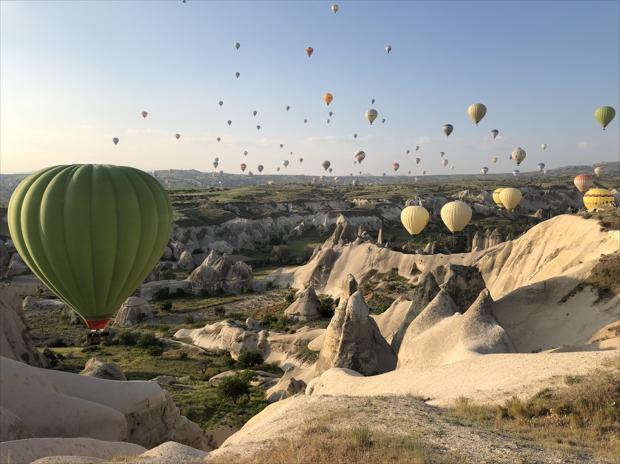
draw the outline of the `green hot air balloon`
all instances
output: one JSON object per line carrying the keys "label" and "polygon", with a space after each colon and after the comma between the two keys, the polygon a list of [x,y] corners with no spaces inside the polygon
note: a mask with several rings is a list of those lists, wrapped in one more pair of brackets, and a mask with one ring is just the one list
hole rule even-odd
{"label": "green hot air balloon", "polygon": [[603,106],[595,109],[594,115],[597,120],[604,130],[610,122],[614,119],[615,115],[615,108],[608,106]]}
{"label": "green hot air balloon", "polygon": [[167,193],[154,178],[136,168],[106,165],[66,165],[46,168],[29,176],[21,182],[11,197],[8,208],[8,225],[15,247],[26,264],[57,296],[73,308],[84,320],[91,330],[102,329],[127,297],[143,282],[160,258],[169,238],[173,216]]}

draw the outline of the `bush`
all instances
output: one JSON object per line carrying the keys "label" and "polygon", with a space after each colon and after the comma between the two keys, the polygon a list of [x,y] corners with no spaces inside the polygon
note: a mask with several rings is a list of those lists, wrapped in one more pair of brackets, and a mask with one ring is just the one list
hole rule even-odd
{"label": "bush", "polygon": [[224,306],[216,306],[214,309],[214,313],[219,316],[224,316],[226,312],[226,310]]}
{"label": "bush", "polygon": [[66,347],[67,345],[63,338],[56,338],[47,342],[46,345],[47,348],[51,348]]}
{"label": "bush", "polygon": [[170,296],[170,292],[168,288],[164,287],[157,290],[152,297],[153,301],[160,301],[165,299],[169,297]]}
{"label": "bush", "polygon": [[114,342],[119,345],[130,346],[135,346],[137,342],[137,338],[135,334],[131,332],[127,331],[122,331],[115,337]]}
{"label": "bush", "polygon": [[323,317],[327,318],[331,318],[334,314],[335,308],[335,301],[331,296],[322,294],[318,296],[319,302],[319,314]]}
{"label": "bush", "polygon": [[184,323],[188,324],[192,324],[195,323],[195,319],[192,314],[187,314],[184,319]]}
{"label": "bush", "polygon": [[159,309],[166,312],[171,310],[172,308],[172,304],[170,301],[166,301],[164,302],[163,302],[158,305]]}
{"label": "bush", "polygon": [[150,346],[147,348],[147,352],[150,356],[157,357],[161,356],[162,355],[164,350],[162,346],[156,346],[158,345],[154,346]]}
{"label": "bush", "polygon": [[238,376],[229,377],[222,379],[222,380],[217,387],[219,395],[223,398],[230,399],[235,405],[240,397],[244,396],[249,397],[250,393],[250,385],[249,381],[246,377],[237,375]]}
{"label": "bush", "polygon": [[275,245],[271,251],[271,259],[273,263],[278,264],[286,264],[289,262],[291,255],[291,251],[289,246],[285,245]]}
{"label": "bush", "polygon": [[263,357],[261,353],[252,351],[247,351],[249,352],[244,352],[240,354],[237,360],[237,366],[244,368],[251,368],[262,364],[264,361]]}
{"label": "bush", "polygon": [[290,305],[291,304],[294,302],[296,293],[296,290],[291,288],[291,290],[290,288],[285,296],[285,299],[286,303]]}
{"label": "bush", "polygon": [[149,332],[145,332],[140,335],[137,341],[137,346],[141,348],[147,348],[153,346],[161,346],[162,342],[153,334]]}

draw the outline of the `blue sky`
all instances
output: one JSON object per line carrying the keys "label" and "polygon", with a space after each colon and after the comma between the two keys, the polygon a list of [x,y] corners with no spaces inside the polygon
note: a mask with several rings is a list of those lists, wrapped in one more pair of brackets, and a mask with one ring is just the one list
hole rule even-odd
{"label": "blue sky", "polygon": [[[494,172],[508,172],[515,167],[506,159],[514,146],[521,146],[529,153],[520,170],[533,170],[540,160],[550,167],[616,160],[620,157],[618,116],[604,133],[593,118],[593,110],[600,105],[620,106],[620,1],[428,2],[341,2],[338,14],[330,12],[331,2],[210,2],[140,1],[1,2],[0,137],[1,169],[3,173],[30,171],[53,164],[93,162],[130,165],[146,169],[191,168],[209,171],[216,156],[226,172],[238,172],[242,161],[253,171],[260,162],[270,174],[286,159],[292,160],[286,172],[319,174],[322,160],[331,160],[336,176],[360,170],[351,163],[356,150],[365,150],[364,172],[389,172],[392,161],[401,163],[401,173],[476,173],[485,164]],[[477,127],[468,119],[465,109],[473,102],[485,102],[489,112]],[[372,100],[385,124],[368,125],[363,116]],[[455,168],[450,172],[440,165],[440,150]],[[440,129],[446,122],[456,126],[447,140]],[[335,96],[329,109],[321,100],[327,90]],[[488,133],[497,127],[501,135],[493,142]],[[310,59],[304,52],[308,45],[316,50]],[[492,154],[501,157],[497,165],[490,164]],[[150,112],[146,121],[139,114],[143,109]],[[389,55],[383,49],[388,43],[393,47]],[[114,136],[121,138],[117,147],[111,141]],[[328,126],[328,110],[335,112]],[[541,142],[550,146],[542,153]],[[415,156],[423,158],[416,167]]]}

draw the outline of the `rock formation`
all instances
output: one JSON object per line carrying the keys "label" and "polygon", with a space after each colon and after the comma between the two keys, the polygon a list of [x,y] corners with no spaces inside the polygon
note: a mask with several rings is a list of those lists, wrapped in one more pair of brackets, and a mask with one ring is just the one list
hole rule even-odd
{"label": "rock formation", "polygon": [[471,246],[471,251],[479,251],[485,248],[484,238],[479,235],[477,231],[473,236]]}
{"label": "rock formation", "polygon": [[369,315],[369,309],[360,293],[356,291],[348,297],[348,293],[356,287],[354,278],[350,276],[344,282],[344,292],[339,305],[327,329],[317,365],[317,374],[333,367],[349,368],[365,375],[374,375],[394,369],[396,362],[396,357],[393,350],[381,334],[374,320]]}
{"label": "rock formation", "polygon": [[44,367],[48,364],[45,359],[34,346],[31,339],[29,331],[24,321],[21,306],[21,298],[13,288],[5,285],[0,285],[0,356],[24,362],[32,365]]}
{"label": "rock formation", "polygon": [[95,358],[90,358],[86,363],[84,368],[80,374],[83,375],[102,379],[123,381],[128,380],[118,364],[113,362],[103,362]]}
{"label": "rock formation", "polygon": [[283,312],[288,317],[294,320],[303,321],[318,319],[320,315],[319,311],[320,307],[320,303],[313,286],[310,286],[303,291],[298,292],[296,300]]}
{"label": "rock formation", "polygon": [[147,301],[140,297],[130,296],[121,306],[116,315],[114,320],[114,324],[121,327],[128,327],[139,323],[145,320],[153,317],[153,308]]}
{"label": "rock formation", "polygon": [[515,352],[514,347],[504,330],[497,322],[492,313],[492,300],[487,290],[483,290],[477,299],[463,314],[459,313],[450,314],[457,306],[449,298],[445,289],[423,312],[418,323],[414,321],[409,327],[403,339],[398,355],[398,368],[407,367],[430,367],[448,364],[484,354]]}
{"label": "rock formation", "polygon": [[198,426],[181,415],[171,398],[157,383],[148,381],[111,381],[59,371],[37,368],[0,356],[0,391],[0,406],[19,418],[33,437],[86,437],[109,441],[127,441],[149,448],[166,441],[173,440],[201,449],[208,449],[208,439]]}
{"label": "rock formation", "polygon": [[242,261],[235,261],[228,255],[219,255],[213,250],[205,259],[202,264],[191,273],[187,280],[190,284],[192,291],[196,293],[206,292],[210,294],[216,294],[220,293],[235,294],[246,292],[253,289],[254,282],[251,267]]}
{"label": "rock formation", "polygon": [[57,310],[64,310],[69,307],[63,301],[56,299],[50,299],[40,298],[28,295],[22,300],[22,308],[24,311]]}
{"label": "rock formation", "polygon": [[432,272],[440,286],[446,290],[458,307],[460,312],[464,312],[476,299],[482,290],[486,288],[485,282],[480,272],[476,267],[453,264],[445,264],[447,265],[435,267]]}
{"label": "rock formation", "polygon": [[190,270],[194,269],[195,266],[192,255],[189,251],[185,250],[181,253],[181,254],[178,261],[178,267],[183,270]]}

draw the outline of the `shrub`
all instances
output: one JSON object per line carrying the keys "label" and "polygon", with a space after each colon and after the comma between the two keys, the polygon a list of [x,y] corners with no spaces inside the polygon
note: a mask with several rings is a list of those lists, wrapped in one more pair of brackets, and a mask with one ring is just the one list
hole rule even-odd
{"label": "shrub", "polygon": [[47,342],[46,345],[47,348],[51,348],[66,347],[67,345],[63,338],[56,338]]}
{"label": "shrub", "polygon": [[130,346],[135,346],[137,342],[137,336],[131,332],[127,331],[122,331],[115,337],[114,342],[119,345]]}
{"label": "shrub", "polygon": [[290,304],[294,302],[296,293],[296,290],[291,288],[292,289],[289,289],[285,296],[285,299],[286,303],[290,305]]}
{"label": "shrub", "polygon": [[242,368],[251,368],[262,364],[264,361],[263,357],[261,353],[252,351],[247,351],[249,352],[244,352],[240,354],[237,361],[237,365]]}
{"label": "shrub", "polygon": [[158,305],[160,310],[165,311],[170,311],[172,308],[172,304],[170,301],[166,301],[164,302],[163,302]]}
{"label": "shrub", "polygon": [[183,351],[182,350],[179,354],[179,359],[183,360],[187,360],[189,356],[187,352]]}
{"label": "shrub", "polygon": [[195,319],[193,315],[191,314],[187,314],[184,319],[184,322],[187,324],[191,324],[195,323]]}
{"label": "shrub", "polygon": [[276,264],[286,264],[289,262],[291,255],[291,251],[289,246],[285,245],[276,245],[272,247],[271,254],[271,260]]}
{"label": "shrub", "polygon": [[225,307],[221,306],[216,306],[214,309],[214,313],[219,316],[224,316],[226,312],[226,311]]}
{"label": "shrub", "polygon": [[238,376],[229,377],[222,379],[217,388],[219,395],[223,398],[230,399],[235,405],[240,397],[244,396],[249,397],[250,393],[250,385],[249,380],[245,377],[237,375]]}
{"label": "shrub", "polygon": [[147,348],[153,346],[161,346],[162,342],[153,334],[149,332],[145,332],[140,335],[137,341],[137,346],[141,348]]}
{"label": "shrub", "polygon": [[160,301],[165,299],[169,297],[170,296],[170,292],[168,288],[164,287],[157,290],[154,294],[152,298],[155,301]]}
{"label": "shrub", "polygon": [[162,355],[164,350],[162,346],[156,345],[154,346],[150,346],[147,348],[147,352],[150,356],[157,357],[161,356]]}
{"label": "shrub", "polygon": [[327,318],[331,318],[334,314],[335,308],[335,301],[331,296],[322,294],[318,296],[319,302],[319,314],[323,317]]}

